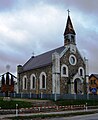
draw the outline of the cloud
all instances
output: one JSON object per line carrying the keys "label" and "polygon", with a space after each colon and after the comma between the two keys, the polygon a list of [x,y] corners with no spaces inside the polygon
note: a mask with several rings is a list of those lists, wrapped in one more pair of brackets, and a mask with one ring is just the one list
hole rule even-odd
{"label": "cloud", "polygon": [[[59,33],[59,29],[58,29],[60,26],[57,21],[59,21],[55,19],[58,17],[58,13],[61,14],[60,11],[50,6],[44,6],[44,8],[41,6],[39,6],[40,12],[35,6],[35,9],[30,8],[27,10],[23,9],[14,13],[15,12],[11,12],[3,13],[0,15],[0,39],[0,45],[2,46],[0,49],[0,50],[2,57],[1,61],[4,61],[6,65],[7,63],[20,64],[20,63],[24,64],[20,61],[26,61],[32,54],[32,52],[35,52],[35,54],[38,54],[50,49],[50,48],[54,48],[56,41],[55,43],[55,39],[53,42],[53,38],[54,40],[55,36],[59,36],[55,34],[58,33]],[[53,24],[51,28],[51,23]],[[19,59],[20,57],[24,59]],[[53,31],[51,34],[50,31]],[[62,24],[61,22],[60,24]],[[56,24],[56,28],[55,26]],[[16,70],[15,68],[14,70]],[[2,70],[1,71],[2,73]]]}
{"label": "cloud", "polygon": [[2,12],[13,9],[13,8],[15,5],[17,0],[0,0],[0,12]]}

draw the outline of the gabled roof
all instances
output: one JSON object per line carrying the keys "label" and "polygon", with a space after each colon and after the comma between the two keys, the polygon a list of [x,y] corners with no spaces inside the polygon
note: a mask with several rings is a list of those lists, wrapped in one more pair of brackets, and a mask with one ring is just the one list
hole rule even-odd
{"label": "gabled roof", "polygon": [[76,34],[71,21],[69,14],[68,17],[66,27],[64,32],[64,36],[68,34],[72,34],[76,35]]}
{"label": "gabled roof", "polygon": [[55,51],[56,52],[60,54],[65,48],[64,46],[60,47],[55,49],[42,54],[34,57],[31,57],[23,66],[23,71],[21,72],[31,70],[37,68],[45,66],[52,63],[52,55]]}
{"label": "gabled roof", "polygon": [[98,74],[92,74],[88,77],[91,78],[93,76],[98,79]]}

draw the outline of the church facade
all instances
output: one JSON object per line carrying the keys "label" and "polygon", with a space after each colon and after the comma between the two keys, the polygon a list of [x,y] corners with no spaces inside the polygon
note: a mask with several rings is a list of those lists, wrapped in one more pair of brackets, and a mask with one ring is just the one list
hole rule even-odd
{"label": "church facade", "polygon": [[81,56],[81,55],[76,45],[76,33],[72,24],[70,16],[68,15],[67,21],[64,33],[64,45],[60,47],[47,52],[39,55],[37,56],[33,56],[22,66],[23,65],[18,65],[17,68],[18,86],[18,91],[24,93],[41,94],[76,94],[83,94],[86,90],[86,84],[88,77],[88,71],[87,60]]}

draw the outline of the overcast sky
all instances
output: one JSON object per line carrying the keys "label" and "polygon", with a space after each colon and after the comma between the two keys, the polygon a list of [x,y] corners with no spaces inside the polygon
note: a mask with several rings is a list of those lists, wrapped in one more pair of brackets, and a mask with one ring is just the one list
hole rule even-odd
{"label": "overcast sky", "polygon": [[79,50],[85,58],[86,57],[89,61],[89,72],[92,73],[98,73],[98,0],[0,0],[0,74],[6,72],[6,65],[10,65],[11,66],[10,70],[12,73],[16,73],[16,69],[17,65],[22,64],[22,65],[31,57],[34,52],[35,56],[42,53],[55,48],[62,46],[64,41],[63,36],[67,18],[67,9],[70,9],[70,15],[76,34],[76,38],[77,46]]}

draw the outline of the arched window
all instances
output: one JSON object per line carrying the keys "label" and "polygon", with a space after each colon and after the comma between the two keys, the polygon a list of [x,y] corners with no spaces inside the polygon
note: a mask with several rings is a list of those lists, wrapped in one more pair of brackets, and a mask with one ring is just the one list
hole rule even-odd
{"label": "arched window", "polygon": [[40,89],[46,89],[46,73],[44,72],[43,71],[40,75]]}
{"label": "arched window", "polygon": [[36,87],[36,78],[34,74],[32,74],[30,78],[30,89],[35,89]]}
{"label": "arched window", "polygon": [[67,75],[66,74],[66,67],[63,67],[63,74]]}
{"label": "arched window", "polygon": [[23,79],[23,83],[22,86],[23,84],[23,89],[27,89],[27,76],[24,76]]}
{"label": "arched window", "polygon": [[45,75],[42,75],[42,88],[45,88]]}
{"label": "arched window", "polygon": [[80,76],[83,76],[83,71],[84,70],[80,69]]}
{"label": "arched window", "polygon": [[71,36],[71,42],[74,43],[74,40],[75,38],[72,34]]}
{"label": "arched window", "polygon": [[63,64],[61,67],[61,77],[68,77],[68,69],[67,65]]}
{"label": "arched window", "polygon": [[79,67],[79,68],[78,72],[80,76],[84,78],[84,68],[83,67]]}

